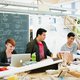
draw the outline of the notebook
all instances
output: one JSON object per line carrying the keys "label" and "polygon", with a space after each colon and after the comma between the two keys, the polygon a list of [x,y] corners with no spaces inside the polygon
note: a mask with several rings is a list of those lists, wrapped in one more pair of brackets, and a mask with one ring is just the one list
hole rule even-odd
{"label": "notebook", "polygon": [[11,62],[10,66],[19,67],[23,66],[23,63],[26,61],[30,61],[31,57],[31,54],[29,53],[25,53],[27,54],[24,53],[22,54],[12,54],[11,61]]}

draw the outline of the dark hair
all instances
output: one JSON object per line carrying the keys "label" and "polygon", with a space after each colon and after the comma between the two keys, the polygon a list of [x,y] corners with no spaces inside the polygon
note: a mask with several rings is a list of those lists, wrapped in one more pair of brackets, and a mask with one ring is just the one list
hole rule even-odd
{"label": "dark hair", "polygon": [[40,36],[43,32],[47,32],[48,31],[42,28],[39,28],[36,33],[36,37],[37,37],[39,33]]}
{"label": "dark hair", "polygon": [[69,32],[67,36],[68,38],[71,37],[75,37],[75,34],[73,32]]}
{"label": "dark hair", "polygon": [[10,38],[6,40],[5,43],[5,44],[9,43],[13,45],[14,47],[16,44],[16,43],[14,39]]}

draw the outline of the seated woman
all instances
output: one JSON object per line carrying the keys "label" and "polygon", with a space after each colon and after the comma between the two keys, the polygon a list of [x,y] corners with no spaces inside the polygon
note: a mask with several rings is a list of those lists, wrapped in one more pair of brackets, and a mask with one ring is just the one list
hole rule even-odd
{"label": "seated woman", "polygon": [[9,66],[11,61],[11,56],[12,54],[16,54],[15,47],[16,43],[14,39],[10,38],[6,40],[5,43],[5,47],[6,47],[4,51],[0,52],[0,66]]}

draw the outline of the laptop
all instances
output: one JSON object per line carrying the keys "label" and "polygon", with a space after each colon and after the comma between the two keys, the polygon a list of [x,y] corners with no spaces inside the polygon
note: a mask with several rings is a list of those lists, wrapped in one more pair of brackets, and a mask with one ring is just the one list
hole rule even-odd
{"label": "laptop", "polygon": [[31,57],[31,54],[29,53],[25,54],[12,54],[11,61],[11,62],[10,66],[19,67],[23,66],[23,63],[26,61],[30,61]]}

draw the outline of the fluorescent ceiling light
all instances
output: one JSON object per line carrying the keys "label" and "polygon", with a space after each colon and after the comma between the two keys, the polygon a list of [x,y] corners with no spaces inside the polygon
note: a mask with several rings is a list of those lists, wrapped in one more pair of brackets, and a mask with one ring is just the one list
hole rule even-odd
{"label": "fluorescent ceiling light", "polygon": [[0,8],[4,7],[4,5],[0,5]]}
{"label": "fluorescent ceiling light", "polygon": [[6,0],[9,1],[19,2],[24,3],[31,3],[35,1],[33,0]]}
{"label": "fluorescent ceiling light", "polygon": [[19,9],[28,10],[28,7],[24,7],[12,6],[7,6],[4,8],[15,9]]}

